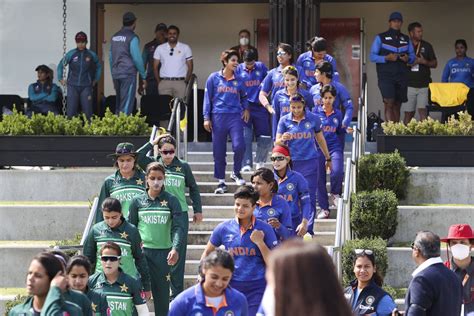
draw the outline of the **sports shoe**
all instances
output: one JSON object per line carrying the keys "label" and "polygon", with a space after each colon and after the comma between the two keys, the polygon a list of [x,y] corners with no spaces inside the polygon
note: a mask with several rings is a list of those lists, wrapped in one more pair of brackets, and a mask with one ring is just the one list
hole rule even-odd
{"label": "sports shoe", "polygon": [[329,210],[323,210],[323,209],[319,211],[317,215],[317,219],[327,219],[329,218],[329,214],[330,214]]}
{"label": "sports shoe", "polygon": [[252,171],[252,167],[249,165],[245,165],[241,170],[241,172],[250,172]]}
{"label": "sports shoe", "polygon": [[337,202],[339,197],[340,199],[340,195],[338,194],[331,194],[333,193],[329,194],[328,201],[329,199],[329,204],[337,207]]}
{"label": "sports shoe", "polygon": [[223,194],[228,192],[228,189],[226,184],[224,183],[219,183],[217,187],[214,192],[216,194]]}
{"label": "sports shoe", "polygon": [[243,179],[240,173],[236,173],[232,172],[230,178],[234,180],[237,185],[245,185],[246,181]]}

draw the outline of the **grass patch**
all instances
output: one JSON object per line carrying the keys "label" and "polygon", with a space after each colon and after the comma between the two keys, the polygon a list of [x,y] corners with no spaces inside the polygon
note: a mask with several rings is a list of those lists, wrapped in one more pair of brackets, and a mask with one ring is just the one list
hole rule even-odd
{"label": "grass patch", "polygon": [[1,296],[14,295],[27,295],[27,293],[26,288],[0,288],[0,294]]}

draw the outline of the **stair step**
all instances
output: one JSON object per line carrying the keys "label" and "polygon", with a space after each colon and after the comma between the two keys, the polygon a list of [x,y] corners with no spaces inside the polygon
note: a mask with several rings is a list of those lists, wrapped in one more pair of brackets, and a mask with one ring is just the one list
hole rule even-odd
{"label": "stair step", "polygon": [[[197,182],[199,189],[201,193],[214,193],[214,191],[217,187],[218,186],[218,182],[213,179],[214,181]],[[235,192],[239,186],[232,180],[228,181],[230,182],[226,182],[226,184],[228,188],[228,193],[235,193]],[[330,189],[329,174],[328,177],[326,185],[328,191],[328,193]],[[250,178],[249,178],[246,184],[250,185]],[[246,177],[245,173],[241,173],[244,178]]]}

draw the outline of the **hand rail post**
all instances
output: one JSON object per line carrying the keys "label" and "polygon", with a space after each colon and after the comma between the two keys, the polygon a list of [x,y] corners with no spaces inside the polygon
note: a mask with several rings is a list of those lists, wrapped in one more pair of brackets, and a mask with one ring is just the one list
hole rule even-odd
{"label": "hand rail post", "polygon": [[195,77],[195,80],[193,84],[193,142],[196,143],[198,142],[198,86],[197,77]]}
{"label": "hand rail post", "polygon": [[98,197],[95,197],[92,204],[88,219],[85,227],[83,233],[80,243],[81,246],[83,246],[88,236],[97,212],[98,204]]}

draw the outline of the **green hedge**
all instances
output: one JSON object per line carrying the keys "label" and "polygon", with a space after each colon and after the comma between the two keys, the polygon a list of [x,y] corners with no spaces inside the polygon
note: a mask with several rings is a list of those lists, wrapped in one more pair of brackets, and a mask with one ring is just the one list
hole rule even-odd
{"label": "green hedge", "polygon": [[27,296],[22,295],[18,295],[12,300],[10,300],[5,303],[5,311],[4,315],[7,316],[11,309],[17,305],[23,304],[26,300],[29,297]]}
{"label": "green hedge", "polygon": [[413,135],[440,135],[445,136],[474,135],[474,127],[471,115],[466,112],[459,112],[459,119],[455,119],[453,114],[448,120],[449,121],[444,124],[429,117],[425,120],[419,122],[413,119],[406,125],[402,123],[386,122],[382,123],[384,134],[392,136]]}
{"label": "green hedge", "polygon": [[137,113],[136,115],[127,115],[123,113],[119,115],[113,114],[108,108],[103,118],[92,116],[90,123],[84,116],[68,119],[64,116],[59,115],[55,115],[51,112],[46,115],[34,114],[30,118],[14,109],[13,115],[3,115],[3,121],[0,122],[0,135],[67,135],[71,136],[76,135],[124,136],[133,136],[150,135],[151,129],[145,121],[146,118]]}
{"label": "green hedge", "polygon": [[405,197],[408,180],[410,174],[404,158],[396,151],[395,153],[382,153],[365,155],[360,158],[358,165],[357,191],[372,191],[376,189],[386,189],[391,190],[396,193],[397,198],[402,199]]}
{"label": "green hedge", "polygon": [[353,261],[355,257],[355,249],[369,249],[374,251],[375,258],[377,269],[383,278],[388,270],[388,264],[387,245],[386,241],[380,238],[370,238],[368,239],[360,239],[350,240],[346,241],[343,247],[342,252],[342,259],[343,281],[344,286],[347,286],[355,277],[353,270]]}
{"label": "green hedge", "polygon": [[370,192],[364,191],[352,195],[351,199],[352,203],[350,220],[351,224],[351,227],[358,238],[368,238],[379,237],[385,240],[387,240],[395,234],[397,226],[398,201],[396,196],[391,190],[380,190],[378,189]]}

